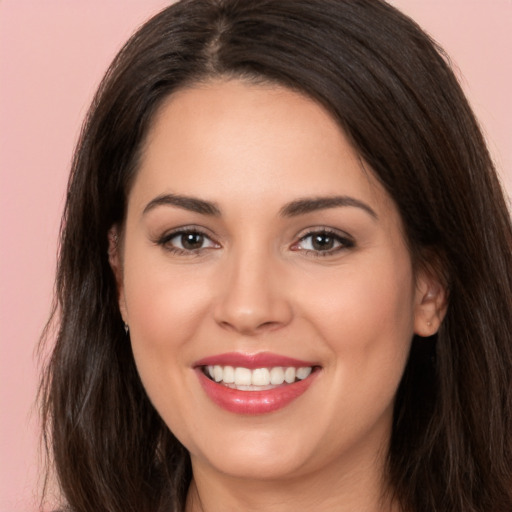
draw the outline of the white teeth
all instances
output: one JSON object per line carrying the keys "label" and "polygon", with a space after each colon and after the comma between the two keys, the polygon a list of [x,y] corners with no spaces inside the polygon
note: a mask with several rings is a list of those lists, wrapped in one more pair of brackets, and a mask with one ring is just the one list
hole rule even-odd
{"label": "white teeth", "polygon": [[275,367],[270,370],[270,383],[273,385],[279,385],[283,384],[284,380],[284,371],[282,367]]}
{"label": "white teeth", "polygon": [[301,380],[302,380],[308,377],[310,374],[312,370],[312,368],[310,367],[301,367],[296,370],[296,377]]}
{"label": "white teeth", "polygon": [[223,372],[223,379],[222,379],[224,383],[230,383],[230,384],[235,382],[235,372],[234,368],[230,366],[225,366]]}
{"label": "white teeth", "polygon": [[287,367],[284,373],[284,378],[287,383],[293,383],[295,380],[295,368],[293,367]]}
{"label": "white teeth", "polygon": [[256,369],[252,371],[252,384],[258,386],[265,386],[270,384],[270,373],[268,369],[266,368],[262,368],[260,369]]}
{"label": "white teeth", "polygon": [[260,387],[278,386],[285,383],[290,384],[297,380],[302,380],[308,377],[312,371],[312,367],[302,367],[298,368],[292,367],[285,367],[259,368],[252,370],[242,367],[222,366],[216,365],[206,367],[207,374],[216,382],[220,382],[234,388],[241,390],[254,390]]}
{"label": "white teeth", "polygon": [[252,373],[250,369],[245,368],[241,367],[236,367],[234,373],[234,382],[236,386],[247,385],[252,385]]}
{"label": "white teeth", "polygon": [[213,377],[216,382],[219,382],[223,380],[223,370],[221,366],[216,365],[213,369]]}

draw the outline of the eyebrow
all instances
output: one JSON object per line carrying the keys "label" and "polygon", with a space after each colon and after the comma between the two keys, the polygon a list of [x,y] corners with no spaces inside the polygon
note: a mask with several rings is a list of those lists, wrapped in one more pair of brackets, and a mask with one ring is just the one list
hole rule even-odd
{"label": "eyebrow", "polygon": [[347,196],[327,196],[325,197],[320,197],[299,199],[291,202],[284,206],[280,211],[280,215],[284,217],[293,217],[313,212],[319,210],[341,207],[355,207],[363,210],[375,219],[379,219],[376,213],[369,205],[358,199]]}
{"label": "eyebrow", "polygon": [[221,212],[219,208],[215,203],[208,201],[188,196],[169,194],[165,194],[157,197],[150,201],[143,210],[143,215],[159,206],[173,206],[190,211],[204,215],[213,216],[220,216]]}
{"label": "eyebrow", "polygon": [[[294,217],[320,210],[341,207],[353,207],[360,208],[375,219],[379,219],[377,213],[367,204],[360,200],[347,196],[326,196],[322,197],[306,198],[295,200],[282,207],[279,213],[283,217]],[[204,215],[213,216],[221,216],[221,211],[217,204],[213,202],[189,196],[170,194],[163,194],[150,201],[143,210],[143,215],[159,206],[172,206]]]}

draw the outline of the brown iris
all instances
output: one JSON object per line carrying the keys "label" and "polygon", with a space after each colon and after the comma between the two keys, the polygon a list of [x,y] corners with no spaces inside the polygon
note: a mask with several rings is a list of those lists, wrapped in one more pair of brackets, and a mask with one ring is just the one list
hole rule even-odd
{"label": "brown iris", "polygon": [[183,248],[187,250],[194,250],[199,249],[203,246],[204,242],[204,236],[200,233],[186,233],[181,235],[181,243]]}
{"label": "brown iris", "polygon": [[322,251],[333,249],[335,240],[334,237],[329,235],[325,233],[320,233],[312,236],[312,246],[315,250]]}

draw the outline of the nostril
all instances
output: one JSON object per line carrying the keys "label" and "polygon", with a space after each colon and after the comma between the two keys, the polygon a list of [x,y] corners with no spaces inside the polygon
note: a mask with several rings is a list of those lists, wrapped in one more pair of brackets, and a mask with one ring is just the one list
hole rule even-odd
{"label": "nostril", "polygon": [[249,336],[261,334],[265,332],[270,332],[276,330],[280,328],[285,324],[281,322],[270,321],[259,323],[244,322],[238,321],[239,322],[220,321],[219,324],[222,328],[231,331],[235,331],[241,334]]}

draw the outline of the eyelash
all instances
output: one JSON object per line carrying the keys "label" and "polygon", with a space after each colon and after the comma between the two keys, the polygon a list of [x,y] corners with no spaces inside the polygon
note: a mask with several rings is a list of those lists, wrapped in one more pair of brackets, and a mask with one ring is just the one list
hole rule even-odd
{"label": "eyelash", "polygon": [[327,228],[316,228],[309,231],[300,237],[299,241],[292,245],[292,250],[301,250],[299,249],[293,249],[309,238],[315,236],[325,236],[334,240],[334,242],[340,244],[336,247],[325,250],[303,249],[304,252],[309,255],[315,257],[327,257],[344,250],[354,248],[355,244],[354,240],[346,234],[342,235],[337,231]]}
{"label": "eyelash", "polygon": [[[156,241],[156,244],[163,247],[172,254],[188,256],[193,255],[198,255],[203,251],[219,245],[219,244],[212,240],[210,236],[203,231],[195,227],[183,227],[164,235]],[[212,247],[202,247],[195,249],[186,249],[174,246],[170,244],[171,240],[186,235],[196,235],[204,237],[204,239],[208,240],[212,243]]]}
{"label": "eyelash", "polygon": [[[220,245],[216,242],[206,233],[200,229],[191,226],[180,228],[164,235],[156,240],[156,244],[163,247],[172,254],[188,256],[197,255],[206,250],[220,247]],[[341,251],[355,247],[355,243],[353,239],[347,235],[342,235],[338,232],[328,228],[316,228],[309,231],[300,237],[298,241],[291,245],[291,251],[301,251],[298,246],[309,238],[315,236],[323,236],[331,238],[338,246],[326,250],[302,249],[303,252],[314,257],[326,257],[337,253]],[[172,240],[187,235],[195,235],[203,237],[212,244],[208,247],[200,247],[196,249],[187,249],[174,246],[170,244]]]}

